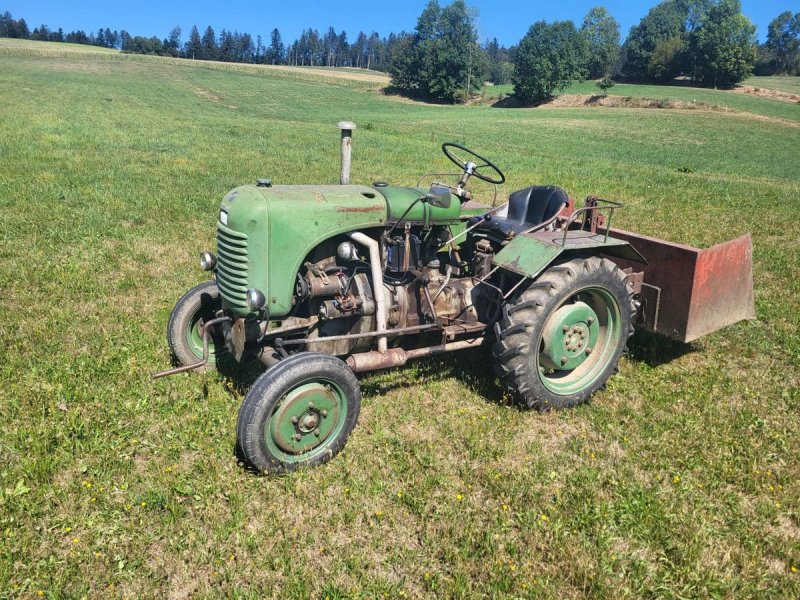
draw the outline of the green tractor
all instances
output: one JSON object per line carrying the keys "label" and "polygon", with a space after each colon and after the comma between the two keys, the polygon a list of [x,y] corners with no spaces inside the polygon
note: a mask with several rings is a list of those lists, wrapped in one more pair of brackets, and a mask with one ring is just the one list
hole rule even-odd
{"label": "green tractor", "polygon": [[473,177],[498,186],[506,177],[492,162],[461,145],[446,142],[441,150],[459,169],[451,183],[435,182],[428,187],[402,187],[379,182],[369,186],[348,184],[350,137],[344,132],[342,185],[274,185],[267,179],[231,190],[222,200],[217,221],[217,253],[203,252],[200,266],[214,278],[190,290],[177,301],[168,323],[168,341],[177,367],[154,377],[215,368],[219,362],[254,357],[266,367],[242,402],[237,423],[238,453],[251,468],[271,474],[324,463],[341,451],[359,416],[361,393],[355,373],[400,366],[415,357],[488,346],[499,381],[522,406],[541,411],[571,407],[586,402],[612,377],[635,325],[685,341],[754,315],[749,235],[704,251],[609,228],[613,213],[623,205],[589,196],[580,207],[558,186],[531,186],[512,193],[500,206],[476,203],[467,187]]}

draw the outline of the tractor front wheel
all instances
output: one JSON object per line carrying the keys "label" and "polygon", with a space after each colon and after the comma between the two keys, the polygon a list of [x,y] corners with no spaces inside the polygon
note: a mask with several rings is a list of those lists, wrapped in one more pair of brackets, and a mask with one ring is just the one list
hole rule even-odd
{"label": "tractor front wheel", "polygon": [[542,411],[571,407],[587,401],[616,371],[628,339],[633,332],[633,317],[636,305],[625,275],[617,265],[606,259],[592,257],[572,260],[549,268],[523,293],[504,308],[503,317],[495,326],[495,343],[493,347],[496,371],[502,383],[525,406]]}
{"label": "tractor front wheel", "polygon": [[249,466],[263,473],[278,473],[295,470],[300,467],[321,465],[334,457],[344,446],[357,421],[360,412],[361,392],[356,377],[343,361],[331,355],[315,352],[304,352],[284,359],[261,375],[246,396],[240,409],[237,424],[237,448],[242,457]]}
{"label": "tractor front wheel", "polygon": [[[215,318],[216,312],[221,309],[221,300],[218,288],[214,281],[207,281],[189,290],[176,302],[169,319],[167,330],[167,339],[175,363],[180,366],[198,363],[203,357],[202,324]],[[209,348],[208,363],[199,370],[213,370],[220,357],[227,354],[223,338],[212,333]]]}

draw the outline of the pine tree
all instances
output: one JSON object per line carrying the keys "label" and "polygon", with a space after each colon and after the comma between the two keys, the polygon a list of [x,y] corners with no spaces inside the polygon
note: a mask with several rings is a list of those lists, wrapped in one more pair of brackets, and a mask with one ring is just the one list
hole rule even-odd
{"label": "pine tree", "polygon": [[200,34],[196,26],[193,26],[190,33],[189,38],[184,48],[183,54],[186,58],[195,59],[201,59],[203,55],[203,46]]}
{"label": "pine tree", "polygon": [[272,30],[270,38],[270,45],[267,54],[267,62],[272,65],[281,64],[284,62],[285,54],[285,48],[279,30],[276,28]]}
{"label": "pine tree", "polygon": [[202,44],[202,56],[198,57],[203,60],[217,60],[219,52],[216,35],[212,27],[209,25],[203,34],[201,42]]}

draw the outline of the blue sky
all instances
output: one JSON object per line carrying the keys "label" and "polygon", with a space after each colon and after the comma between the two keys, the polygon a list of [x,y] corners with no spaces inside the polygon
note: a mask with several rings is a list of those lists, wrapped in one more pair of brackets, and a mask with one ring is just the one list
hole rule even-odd
{"label": "blue sky", "polygon": [[[326,29],[331,24],[338,31],[345,30],[351,42],[359,30],[376,31],[383,36],[392,31],[413,30],[416,20],[428,0],[410,0],[387,2],[363,0],[276,2],[272,0],[234,0],[229,2],[202,0],[141,0],[137,2],[90,0],[67,2],[59,0],[0,0],[0,12],[7,10],[16,18],[24,17],[32,29],[43,22],[52,28],[62,27],[66,31],[81,29],[94,32],[99,28],[126,29],[133,35],[156,35],[164,39],[175,25],[182,26],[184,41],[192,25],[196,24],[201,31],[210,24],[218,33],[222,28],[262,35],[266,40],[272,28],[278,27],[285,41],[294,40],[304,28]],[[533,22],[543,19],[548,21],[570,19],[578,24],[592,6],[603,5],[620,22],[623,36],[657,1],[606,0],[541,2],[527,0],[467,0],[467,4],[479,9],[478,27],[481,41],[495,36],[503,45],[516,44]],[[800,8],[795,0],[742,0],[743,12],[757,25],[759,41],[765,41],[768,22],[783,11],[797,12]]]}

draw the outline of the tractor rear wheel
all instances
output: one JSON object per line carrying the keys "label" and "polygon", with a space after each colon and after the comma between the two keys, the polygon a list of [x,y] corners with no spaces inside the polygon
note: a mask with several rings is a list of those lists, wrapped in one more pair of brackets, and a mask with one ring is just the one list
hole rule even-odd
{"label": "tractor rear wheel", "polygon": [[343,361],[331,355],[317,352],[304,352],[284,359],[261,375],[246,396],[240,409],[237,424],[237,451],[249,466],[263,473],[280,473],[306,466],[317,466],[333,458],[344,446],[358,419],[361,400],[360,386],[354,374]]}
{"label": "tractor rear wheel", "polygon": [[542,411],[576,406],[589,400],[616,371],[628,339],[633,332],[633,318],[636,308],[632,290],[627,284],[625,273],[611,261],[595,257],[575,259],[550,267],[520,295],[505,306],[502,319],[494,325],[495,343],[493,347],[496,372],[504,386],[526,407]]}
{"label": "tractor rear wheel", "polygon": [[[179,367],[199,362],[203,357],[202,323],[215,318],[216,312],[221,309],[221,300],[218,288],[214,281],[207,281],[189,290],[176,302],[169,319],[167,330],[167,340],[175,362]],[[212,370],[222,355],[227,355],[223,338],[212,334],[210,342],[208,363],[198,370]]]}

